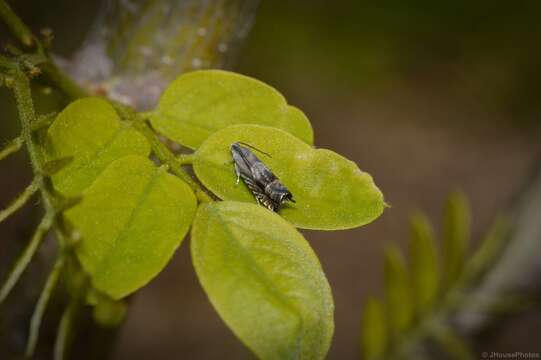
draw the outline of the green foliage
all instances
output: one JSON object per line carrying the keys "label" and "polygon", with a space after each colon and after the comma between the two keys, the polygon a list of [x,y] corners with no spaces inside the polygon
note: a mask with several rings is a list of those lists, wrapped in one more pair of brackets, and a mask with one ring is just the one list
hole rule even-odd
{"label": "green foliage", "polygon": [[450,287],[457,281],[461,274],[463,268],[465,257],[465,253],[469,237],[470,221],[470,216],[468,204],[463,194],[456,192],[450,195],[445,211],[444,218],[444,225],[443,252],[445,255],[443,265],[443,271],[445,286]]}
{"label": "green foliage", "polygon": [[195,153],[194,171],[206,187],[222,199],[256,202],[253,196],[244,184],[236,184],[236,177],[231,161],[230,145],[237,141],[245,142],[267,153],[272,157],[257,154],[272,170],[294,195],[296,202],[283,208],[279,214],[299,228],[330,230],[351,228],[366,224],[374,220],[382,213],[384,206],[383,196],[368,174],[360,171],[356,164],[329,150],[313,148],[287,133],[278,129],[256,125],[237,125],[220,130],[207,139]]}
{"label": "green foliage", "polygon": [[[57,263],[45,285],[32,318],[26,355],[31,358],[37,345],[41,320],[58,282],[62,282],[70,299],[59,324],[55,347],[55,358],[63,359],[72,340],[71,329],[84,305],[93,306],[94,321],[103,327],[118,326],[127,311],[122,299],[144,286],[165,267],[192,226],[192,257],[197,274],[214,307],[234,333],[261,359],[324,359],[329,349],[334,330],[332,293],[318,259],[308,243],[295,227],[329,230],[353,228],[367,224],[381,215],[385,206],[382,195],[369,174],[363,173],[356,164],[329,150],[312,148],[313,135],[311,125],[302,111],[288,104],[280,93],[255,79],[223,71],[199,71],[181,76],[165,91],[156,110],[143,114],[100,98],[84,98],[71,103],[50,124],[50,117],[40,118],[34,112],[29,83],[24,66],[17,63],[13,65],[13,83],[23,129],[22,135],[0,151],[0,159],[26,146],[35,176],[34,182],[10,205],[0,212],[0,222],[25,204],[34,193],[39,191],[46,213],[34,236],[0,290],[0,302],[6,298],[26,268],[47,233],[54,228],[60,247]],[[261,158],[292,192],[297,202],[284,207],[278,214],[254,204],[254,197],[243,183],[236,184],[230,148],[237,141],[245,142],[271,154]],[[396,277],[394,305],[400,329],[405,327],[398,301],[402,293],[399,264],[392,261],[392,276]],[[175,154],[162,142],[156,131],[196,151],[191,154]],[[63,87],[71,94],[80,94],[71,84],[62,79]],[[198,182],[184,168],[192,164]],[[7,61],[0,56],[0,70]],[[215,201],[213,194],[226,201]],[[31,64],[34,72],[40,64]]]}
{"label": "green foliage", "polygon": [[415,214],[411,220],[411,234],[410,247],[411,269],[412,295],[417,314],[422,314],[430,310],[438,294],[440,279],[440,270],[438,266],[438,262],[435,244],[435,236],[431,225],[424,215],[420,214]]}
{"label": "green foliage", "polygon": [[69,196],[78,195],[93,182],[96,177],[113,161],[127,155],[133,154],[148,156],[150,149],[149,144],[143,136],[126,123],[121,123],[115,109],[105,100],[98,98],[85,98],[72,103],[59,114],[49,129],[46,147],[48,161],[61,158],[73,158],[73,161],[52,176],[54,187],[63,194]]}
{"label": "green foliage", "polygon": [[361,342],[363,359],[368,360],[372,360],[381,359],[384,354],[387,344],[387,329],[385,325],[385,312],[384,307],[381,302],[376,299],[370,298],[365,305],[362,323],[361,327],[365,330],[361,334]]}
{"label": "green foliage", "polygon": [[323,359],[327,352],[333,332],[333,304],[331,291],[316,255],[301,234],[291,225],[276,214],[256,205],[238,202],[226,201],[200,206],[193,228],[191,248],[194,265],[199,278],[213,305],[237,336],[262,359]]}
{"label": "green foliage", "polygon": [[408,329],[411,324],[413,316],[413,308],[411,300],[412,296],[409,275],[403,258],[397,247],[390,246],[386,249],[384,266],[385,290],[385,308],[388,319],[390,333],[397,337],[406,330]]}
{"label": "green foliage", "polygon": [[456,192],[451,194],[447,203],[444,218],[442,258],[444,273],[448,282],[442,286],[440,268],[436,246],[436,238],[429,222],[424,215],[417,213],[411,218],[410,262],[408,268],[396,246],[390,246],[386,249],[384,266],[385,282],[385,309],[378,300],[370,300],[364,310],[361,338],[361,346],[367,359],[394,359],[415,358],[422,352],[426,341],[436,342],[443,351],[453,358],[467,360],[472,359],[472,353],[468,345],[455,331],[449,320],[454,311],[469,301],[475,287],[481,283],[484,275],[496,261],[504,248],[507,230],[506,224],[500,217],[489,230],[480,247],[469,260],[466,256],[467,239],[470,229],[470,220],[469,207],[466,197],[461,193]]}
{"label": "green foliage", "polygon": [[85,270],[91,277],[93,286],[115,299],[124,297],[147,283],[163,269],[181,242],[188,230],[194,216],[196,207],[196,198],[188,185],[172,175],[168,174],[165,167],[158,168],[148,159],[135,155],[131,155],[112,162],[85,191],[81,203],[66,212],[66,217],[80,233],[83,240],[76,248],[76,252]]}
{"label": "green foliage", "polygon": [[289,105],[281,94],[271,87],[257,80],[230,72],[215,70],[189,72],[176,79],[166,90],[160,99],[158,106],[152,113],[152,124],[158,131],[172,140],[193,149],[197,148],[206,138],[214,132],[230,125],[246,123],[272,126],[289,132],[310,144],[313,142],[313,133],[310,123],[304,114],[298,109]]}

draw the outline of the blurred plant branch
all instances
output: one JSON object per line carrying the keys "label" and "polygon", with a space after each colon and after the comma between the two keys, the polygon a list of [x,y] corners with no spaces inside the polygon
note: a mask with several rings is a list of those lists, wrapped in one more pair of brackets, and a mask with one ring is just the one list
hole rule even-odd
{"label": "blurred plant branch", "polygon": [[[477,359],[464,335],[472,335],[472,331],[456,321],[458,316],[470,319],[482,316],[485,321],[502,314],[494,311],[497,307],[507,313],[513,309],[505,305],[517,299],[518,290],[486,292],[485,288],[492,277],[499,271],[510,251],[517,244],[511,235],[509,221],[500,216],[486,235],[476,253],[468,259],[466,253],[469,236],[469,207],[465,197],[458,192],[449,197],[444,219],[444,250],[441,254],[443,266],[439,266],[438,255],[435,249],[436,241],[431,225],[423,215],[416,214],[411,221],[410,262],[408,267],[399,251],[392,247],[387,248],[385,259],[385,278],[386,288],[383,305],[376,299],[370,299],[365,308],[362,335],[362,348],[365,359],[393,359],[412,358],[425,359],[440,358],[443,350],[450,358],[463,359]],[[504,271],[515,271],[517,267],[512,268]],[[522,271],[530,270],[522,266]]]}

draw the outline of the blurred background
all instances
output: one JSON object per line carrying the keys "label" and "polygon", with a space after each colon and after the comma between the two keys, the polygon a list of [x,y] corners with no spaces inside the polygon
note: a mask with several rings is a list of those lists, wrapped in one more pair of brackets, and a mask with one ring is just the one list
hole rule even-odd
{"label": "blurred background", "polygon": [[[383,283],[383,247],[393,241],[404,248],[409,235],[408,218],[412,210],[421,209],[439,228],[443,204],[450,191],[461,188],[471,201],[473,217],[472,248],[497,214],[507,208],[541,165],[541,66],[541,21],[541,2],[454,1],[438,2],[424,0],[375,2],[352,0],[274,1],[260,2],[251,31],[247,32],[252,10],[246,16],[245,32],[224,66],[266,82],[281,91],[289,102],[303,110],[313,123],[316,146],[332,149],[355,161],[361,169],[371,173],[391,207],[374,223],[358,229],[334,232],[302,231],[317,253],[334,292],[336,328],[329,359],[360,359],[359,335],[362,310],[368,296],[381,296]],[[216,314],[202,290],[193,271],[186,241],[163,273],[133,297],[127,321],[120,331],[113,359],[248,359],[253,358]],[[22,1],[10,2],[25,21],[37,29],[48,27],[54,30],[54,51],[66,58],[76,51],[99,14],[99,3],[92,1]],[[538,330],[541,326],[541,310],[535,308],[518,316],[510,317],[475,340],[475,352],[541,352]],[[1,225],[0,259],[12,259],[31,233],[39,210],[28,208]],[[0,163],[0,205],[6,204],[32,178],[23,153]],[[1,90],[0,143],[15,137],[18,131],[9,94]],[[62,103],[54,94],[40,95],[38,101],[43,111],[55,109]],[[0,275],[6,274],[10,261],[1,260]],[[30,286],[23,292],[32,298],[33,291]],[[212,2],[199,1],[205,6],[212,6]]]}

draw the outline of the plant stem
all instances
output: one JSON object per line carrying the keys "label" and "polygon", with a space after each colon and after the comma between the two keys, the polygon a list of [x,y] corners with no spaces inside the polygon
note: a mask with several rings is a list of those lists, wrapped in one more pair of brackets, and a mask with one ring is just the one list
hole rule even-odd
{"label": "plant stem", "polygon": [[0,0],[0,17],[17,39],[19,41],[26,47],[30,47],[35,44],[33,35],[29,28],[24,24],[11,8],[4,0]]}
{"label": "plant stem", "polygon": [[0,304],[4,301],[11,291],[32,259],[43,239],[46,235],[51,227],[53,222],[53,216],[46,214],[37,228],[31,240],[19,258],[16,262],[14,267],[0,290]]}
{"label": "plant stem", "polygon": [[53,206],[53,200],[46,187],[44,182],[41,155],[40,151],[33,140],[33,133],[32,126],[37,120],[34,109],[29,81],[23,71],[16,67],[14,73],[14,80],[13,87],[22,129],[21,134],[29,155],[31,164],[33,171],[36,176],[35,180],[39,189],[44,202],[45,212],[55,214],[56,212]]}
{"label": "plant stem", "polygon": [[64,266],[64,256],[60,255],[57,259],[51,272],[48,277],[45,285],[41,293],[32,316],[30,324],[29,335],[25,352],[25,357],[30,358],[33,356],[38,340],[40,328],[43,316],[50,299],[54,291],[60,275]]}
{"label": "plant stem", "polygon": [[56,88],[63,92],[66,96],[73,100],[89,96],[87,92],[75,82],[72,78],[68,76],[58,68],[56,64],[50,59],[44,64],[40,67],[49,84],[53,84]]}
{"label": "plant stem", "polygon": [[27,202],[38,189],[37,182],[34,180],[31,184],[27,186],[23,192],[18,196],[17,196],[15,200],[4,209],[0,211],[0,222],[1,222],[17,211],[19,209]]}
{"label": "plant stem", "polygon": [[194,191],[197,197],[200,202],[210,202],[214,200],[204,191],[202,187],[191,178],[191,176],[182,169],[182,162],[178,160],[174,154],[159,140],[156,134],[151,128],[146,120],[136,115],[136,117],[133,122],[134,126],[145,136],[150,143],[152,150],[161,162],[168,165],[172,173],[176,175],[187,183]]}
{"label": "plant stem", "polygon": [[64,311],[57,332],[55,344],[54,349],[54,360],[64,360],[68,354],[68,351],[71,343],[72,337],[72,330],[74,326],[76,316],[80,306],[79,301],[80,300],[73,298]]}
{"label": "plant stem", "polygon": [[22,138],[18,137],[8,143],[4,148],[0,150],[0,160],[1,160],[14,153],[21,149],[21,148],[23,144]]}

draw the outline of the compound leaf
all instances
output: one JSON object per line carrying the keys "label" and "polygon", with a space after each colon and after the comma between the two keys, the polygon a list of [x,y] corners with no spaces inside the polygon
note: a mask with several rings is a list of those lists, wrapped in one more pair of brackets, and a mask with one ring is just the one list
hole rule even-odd
{"label": "compound leaf", "polygon": [[310,123],[304,114],[298,109],[288,105],[283,96],[273,88],[255,79],[231,72],[216,70],[193,71],[178,78],[167,88],[162,96],[156,109],[152,112],[151,121],[154,128],[172,140],[189,147],[195,149],[212,133],[229,125],[246,123],[266,125],[280,128],[311,144],[313,140],[313,133]]}
{"label": "compound leaf", "polygon": [[148,156],[150,149],[148,142],[142,135],[125,123],[121,123],[113,107],[105,100],[98,98],[86,98],[73,102],[60,113],[48,130],[46,145],[47,160],[52,161],[59,159],[73,159],[52,175],[53,184],[56,189],[66,196],[74,196],[79,194],[94,181],[94,180],[111,162],[124,156],[132,154]]}
{"label": "compound leaf", "polygon": [[333,152],[325,149],[315,149],[286,132],[275,128],[257,125],[235,125],[221,130],[210,136],[195,153],[194,171],[205,186],[222,199],[255,202],[255,198],[242,182],[237,185],[230,149],[231,144],[238,141],[247,143],[271,155],[271,157],[253,151],[276,175],[292,193],[297,203],[290,203],[279,210],[281,215],[296,226],[301,228],[330,230],[352,228],[366,224],[374,220],[382,213],[384,206],[383,196],[374,183],[370,175],[360,170],[356,164]]}
{"label": "compound leaf", "polygon": [[176,177],[168,173],[164,167],[157,168],[149,159],[139,156],[131,155],[112,162],[85,191],[81,202],[66,212],[66,216],[80,233],[82,241],[76,247],[77,255],[86,272],[90,275],[94,287],[115,299],[122,298],[143,286],[163,269],[185,236],[193,219],[197,205],[195,196],[189,186]]}
{"label": "compound leaf", "polygon": [[200,281],[214,307],[233,332],[261,359],[323,359],[328,351],[333,332],[333,302],[330,288],[316,256],[302,235],[290,224],[276,214],[256,205],[238,202],[226,201],[202,205],[198,210],[192,231],[191,249],[194,266]]}

